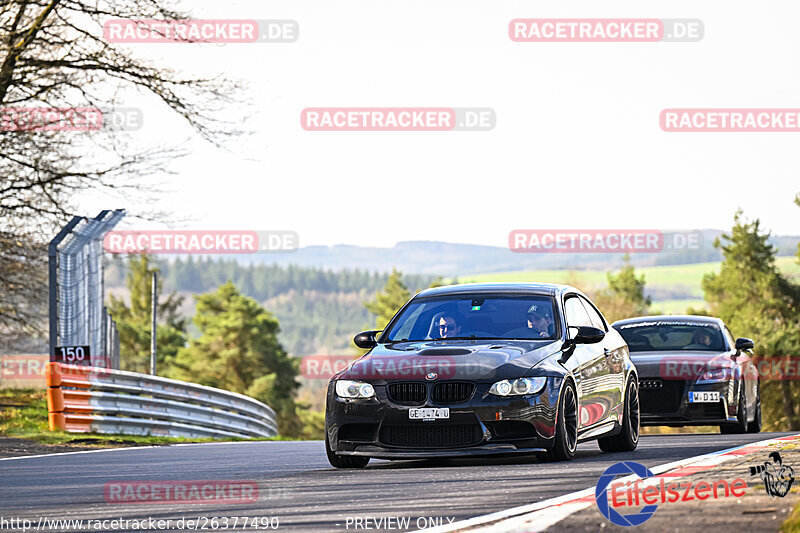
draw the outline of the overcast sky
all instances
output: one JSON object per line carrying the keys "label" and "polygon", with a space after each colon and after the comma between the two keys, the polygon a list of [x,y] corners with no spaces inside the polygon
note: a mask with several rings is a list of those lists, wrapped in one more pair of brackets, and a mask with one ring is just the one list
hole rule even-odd
{"label": "overcast sky", "polygon": [[[248,108],[231,108],[231,118],[246,112],[254,134],[226,153],[194,139],[187,146],[192,154],[170,166],[176,176],[153,176],[153,182],[169,182],[157,205],[188,221],[179,227],[209,229],[296,230],[302,245],[342,243],[386,247],[403,240],[433,240],[506,246],[509,230],[520,228],[647,228],[660,229],[729,228],[737,206],[778,234],[799,234],[800,209],[791,200],[800,189],[799,133],[665,133],[659,129],[659,114],[663,108],[698,107],[800,108],[800,38],[797,2],[711,2],[517,1],[495,2],[462,0],[217,2],[193,0],[189,10],[198,18],[296,19],[301,37],[292,44],[130,44],[133,52],[191,74],[223,73],[246,83]],[[497,126],[489,132],[304,132],[299,123],[303,107],[348,107],[488,107],[496,111]],[[507,35],[511,18],[558,18],[699,18],[705,23],[703,41],[683,43],[515,43]],[[191,133],[162,107],[131,100],[144,108],[145,128],[136,134],[144,141],[180,142]],[[88,193],[81,207],[90,213],[112,204]],[[144,227],[131,221],[123,227]]]}

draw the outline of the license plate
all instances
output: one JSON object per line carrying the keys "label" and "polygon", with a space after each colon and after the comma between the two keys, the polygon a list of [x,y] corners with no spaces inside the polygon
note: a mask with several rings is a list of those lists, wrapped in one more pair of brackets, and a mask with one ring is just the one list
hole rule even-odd
{"label": "license plate", "polygon": [[414,420],[426,420],[445,419],[449,419],[449,408],[418,408],[414,409],[409,409],[409,419]]}
{"label": "license plate", "polygon": [[709,391],[701,392],[693,391],[689,393],[689,403],[714,403],[720,401],[720,393],[715,391]]}

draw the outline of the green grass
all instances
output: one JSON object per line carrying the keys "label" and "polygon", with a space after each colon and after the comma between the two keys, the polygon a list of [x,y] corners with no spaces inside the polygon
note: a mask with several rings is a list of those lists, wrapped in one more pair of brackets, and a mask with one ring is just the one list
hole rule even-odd
{"label": "green grass", "polygon": [[[636,268],[637,274],[644,274],[647,288],[658,291],[685,293],[688,298],[678,299],[654,299],[652,309],[666,313],[683,313],[689,306],[697,308],[704,306],[701,284],[704,275],[718,270],[721,263],[713,262]],[[534,271],[513,271],[468,275],[458,278],[461,283],[480,282],[524,282],[569,283],[589,292],[605,287],[607,283],[606,271],[594,270],[536,270]],[[785,275],[795,279],[800,279],[800,267],[795,256],[777,257],[776,264]]]}
{"label": "green grass", "polygon": [[48,416],[45,391],[39,390],[0,390],[0,436],[26,439],[49,445],[72,445],[105,447],[123,445],[135,446],[140,445],[159,445],[181,443],[193,443],[226,441],[263,440],[293,440],[280,437],[273,438],[251,439],[228,438],[224,439],[147,436],[104,434],[70,433],[62,431],[50,431],[48,425]]}
{"label": "green grass", "polygon": [[684,314],[689,306],[696,309],[700,309],[706,307],[706,302],[702,299],[676,299],[672,300],[656,300],[651,307],[652,313],[667,314]]}
{"label": "green grass", "polygon": [[[800,501],[794,507],[790,515],[781,525],[779,531],[781,533],[800,533]],[[792,493],[796,493],[798,489],[794,487],[789,491]]]}
{"label": "green grass", "polygon": [[[512,281],[527,282],[538,281],[548,283],[554,283],[563,282],[571,276],[591,284],[597,283],[605,285],[606,281],[606,271],[592,270],[537,270],[535,271],[513,271],[468,275],[458,278],[462,282],[497,282]],[[658,266],[637,268],[637,273],[644,274],[648,284],[659,285],[699,285],[704,274],[718,270],[720,263],[714,262]],[[777,258],[776,263],[782,272],[792,277],[800,277],[800,267],[795,256]]]}

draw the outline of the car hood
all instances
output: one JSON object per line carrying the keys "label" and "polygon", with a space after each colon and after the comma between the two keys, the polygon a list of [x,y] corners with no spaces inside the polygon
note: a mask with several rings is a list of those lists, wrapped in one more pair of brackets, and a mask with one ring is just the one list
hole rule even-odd
{"label": "car hood", "polygon": [[335,379],[368,379],[373,382],[404,380],[446,379],[485,380],[489,381],[523,377],[534,366],[560,350],[561,342],[552,340],[542,341],[468,340],[407,342],[379,345],[334,376]]}
{"label": "car hood", "polygon": [[682,379],[689,380],[696,380],[706,371],[718,369],[728,369],[735,365],[727,352],[676,350],[674,351],[662,351],[630,352],[630,357],[636,367],[640,378]]}

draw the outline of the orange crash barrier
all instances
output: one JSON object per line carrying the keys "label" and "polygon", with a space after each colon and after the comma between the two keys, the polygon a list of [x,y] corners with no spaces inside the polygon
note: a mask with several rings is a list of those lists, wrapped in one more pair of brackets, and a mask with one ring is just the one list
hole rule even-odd
{"label": "orange crash barrier", "polygon": [[82,367],[50,362],[46,368],[48,419],[50,431],[63,430],[78,432],[90,431],[92,417],[81,413],[91,413],[92,409],[89,400],[91,394],[88,390],[63,389],[62,387],[73,387],[83,389],[88,389],[91,385],[89,377],[92,373],[96,373],[98,369],[90,367]]}

